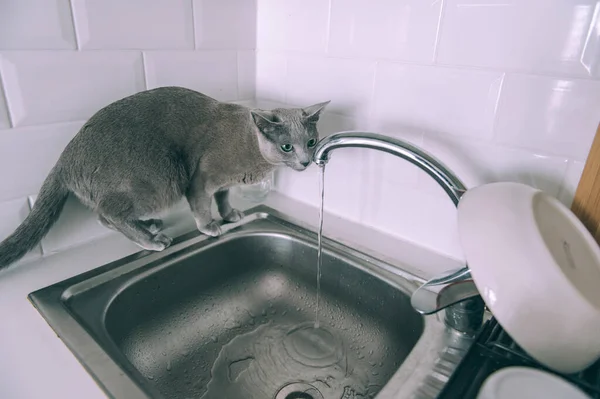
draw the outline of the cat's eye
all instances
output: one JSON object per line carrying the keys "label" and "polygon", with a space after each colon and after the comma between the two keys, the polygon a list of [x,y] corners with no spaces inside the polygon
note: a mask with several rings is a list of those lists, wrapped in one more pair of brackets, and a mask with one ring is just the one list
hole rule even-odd
{"label": "cat's eye", "polygon": [[285,144],[281,146],[281,149],[285,152],[290,152],[293,148],[294,147],[290,144]]}
{"label": "cat's eye", "polygon": [[309,148],[314,147],[317,143],[316,139],[310,139],[307,144],[307,145]]}

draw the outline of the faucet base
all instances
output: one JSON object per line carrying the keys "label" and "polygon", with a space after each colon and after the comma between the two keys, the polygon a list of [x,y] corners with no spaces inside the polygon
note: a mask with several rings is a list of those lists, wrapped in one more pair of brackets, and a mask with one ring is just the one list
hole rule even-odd
{"label": "faucet base", "polygon": [[445,322],[447,326],[467,335],[467,336],[472,337],[478,333],[483,324],[484,313],[485,305],[483,300],[479,295],[450,306],[445,309]]}

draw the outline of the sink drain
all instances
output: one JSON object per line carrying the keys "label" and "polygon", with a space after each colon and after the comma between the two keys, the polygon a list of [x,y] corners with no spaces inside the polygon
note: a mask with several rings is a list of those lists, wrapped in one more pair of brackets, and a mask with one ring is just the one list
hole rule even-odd
{"label": "sink drain", "polygon": [[285,386],[278,392],[274,399],[325,399],[322,395],[319,390],[312,385],[305,383],[301,383],[292,383]]}

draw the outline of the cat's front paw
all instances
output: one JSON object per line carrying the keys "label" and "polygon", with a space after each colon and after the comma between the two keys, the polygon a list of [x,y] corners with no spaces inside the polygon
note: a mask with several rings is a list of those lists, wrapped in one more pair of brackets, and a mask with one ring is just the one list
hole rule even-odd
{"label": "cat's front paw", "polygon": [[197,226],[199,231],[204,234],[212,237],[216,237],[222,234],[221,229],[217,221],[212,221],[208,224],[203,226]]}
{"label": "cat's front paw", "polygon": [[232,209],[232,211],[227,215],[223,217],[223,221],[224,220],[231,223],[240,221],[244,217],[244,213],[236,209]]}
{"label": "cat's front paw", "polygon": [[156,250],[161,251],[165,249],[170,246],[172,242],[172,238],[169,237],[161,233],[159,233],[154,236],[154,241],[159,249]]}

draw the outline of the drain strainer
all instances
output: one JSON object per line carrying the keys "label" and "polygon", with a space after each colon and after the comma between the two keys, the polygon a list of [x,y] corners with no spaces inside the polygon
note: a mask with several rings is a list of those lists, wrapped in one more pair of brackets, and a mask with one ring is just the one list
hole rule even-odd
{"label": "drain strainer", "polygon": [[278,392],[274,399],[324,399],[320,391],[311,384],[303,383],[292,383],[285,386]]}

